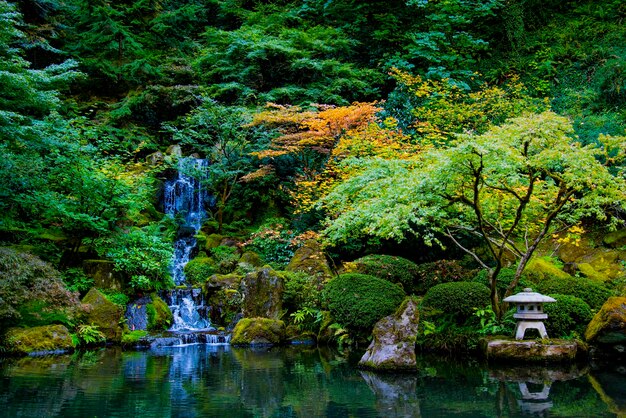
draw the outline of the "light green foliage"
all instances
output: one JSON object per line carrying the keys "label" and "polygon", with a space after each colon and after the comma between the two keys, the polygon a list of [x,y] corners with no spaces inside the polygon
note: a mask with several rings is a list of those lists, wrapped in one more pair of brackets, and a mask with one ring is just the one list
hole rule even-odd
{"label": "light green foliage", "polygon": [[516,325],[516,321],[513,316],[515,309],[508,310],[501,320],[497,318],[495,313],[488,304],[485,308],[475,308],[474,316],[479,320],[479,328],[477,332],[482,335],[511,335],[514,331]]}
{"label": "light green foliage", "polygon": [[451,316],[459,324],[463,324],[467,319],[472,317],[476,308],[482,308],[490,303],[489,296],[489,288],[482,284],[470,282],[451,282],[436,285],[427,291],[422,302],[424,307],[431,308],[442,313]]}
{"label": "light green foliage", "polygon": [[288,228],[289,224],[288,220],[283,218],[268,218],[251,236],[245,244],[246,248],[259,254],[263,260],[278,269],[285,268],[294,255],[296,248],[295,242],[296,234],[294,230]]}
{"label": "light green foliage", "polygon": [[331,280],[324,289],[324,295],[327,301],[330,312],[337,322],[354,331],[369,331],[377,321],[386,316],[392,314],[405,298],[405,293],[400,287],[382,279],[372,276],[360,274],[342,274]]}
{"label": "light green foliage", "polygon": [[96,246],[100,254],[115,262],[115,269],[125,273],[129,278],[129,284],[133,289],[143,291],[166,289],[172,285],[169,268],[173,252],[171,237],[163,235],[158,225],[154,225],[143,228],[137,228],[125,234],[109,238],[98,240]]}
{"label": "light green foliage", "polygon": [[557,302],[544,304],[544,312],[548,314],[548,318],[545,322],[547,332],[550,337],[555,338],[571,336],[574,332],[579,337],[583,336],[588,324],[594,316],[588,304],[580,298],[575,296],[560,294],[550,294]]}
{"label": "light green foliage", "polygon": [[[331,214],[324,234],[331,243],[336,244],[358,236],[369,235],[401,241],[406,233],[418,234],[428,245],[438,241],[437,234],[445,235],[471,254],[484,268],[488,268],[492,293],[492,308],[499,315],[498,275],[507,257],[514,256],[518,261],[515,280],[509,285],[508,292],[515,286],[526,264],[541,241],[558,225],[572,224],[584,217],[606,218],[605,208],[614,205],[624,206],[624,180],[613,176],[595,157],[603,150],[590,146],[582,146],[571,139],[572,127],[566,119],[549,112],[514,119],[479,136],[462,136],[452,147],[426,153],[417,168],[406,162],[369,161],[356,163],[370,167],[335,188],[321,203]],[[484,260],[463,246],[459,240],[465,235],[474,235],[482,239],[489,250]],[[518,245],[518,239],[527,245]]]}
{"label": "light green foliage", "polygon": [[289,315],[293,318],[293,322],[300,331],[307,331],[318,332],[322,321],[324,317],[323,313],[324,312],[318,309],[308,307],[304,307]]}
{"label": "light green foliage", "polygon": [[77,335],[79,345],[83,346],[87,346],[99,343],[105,343],[106,339],[105,335],[100,331],[98,325],[81,324],[76,327],[76,337]]}

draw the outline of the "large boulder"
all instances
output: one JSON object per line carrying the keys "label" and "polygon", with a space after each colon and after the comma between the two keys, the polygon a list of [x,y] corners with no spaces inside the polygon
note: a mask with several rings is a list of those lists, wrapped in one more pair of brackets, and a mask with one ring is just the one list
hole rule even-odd
{"label": "large boulder", "polygon": [[277,345],[285,342],[286,332],[284,321],[265,318],[243,318],[238,322],[233,331],[231,340],[231,344],[236,345]]}
{"label": "large boulder", "polygon": [[618,351],[623,350],[626,346],[626,297],[610,297],[592,319],[587,328],[585,334],[585,338],[588,343],[604,345],[617,346]]}
{"label": "large boulder", "polygon": [[100,331],[104,334],[108,342],[121,342],[122,334],[122,329],[119,324],[122,316],[122,310],[115,304],[111,302],[100,292],[96,288],[92,288],[83,298],[82,303],[88,305],[87,310],[88,312],[85,321],[88,324],[96,325]]}
{"label": "large boulder", "polygon": [[298,272],[303,272],[311,276],[314,276],[323,279],[330,279],[332,276],[332,272],[319,243],[315,240],[311,239],[306,241],[295,253],[291,260],[286,268],[287,271]]}
{"label": "large boulder", "polygon": [[7,331],[5,343],[9,351],[19,354],[27,354],[66,351],[72,350],[74,347],[70,333],[64,325],[49,325],[30,328],[12,328]]}
{"label": "large boulder", "polygon": [[242,275],[233,273],[229,274],[216,274],[211,276],[204,285],[203,290],[205,295],[205,299],[210,307],[209,315],[211,322],[214,326],[226,326],[232,322],[241,312],[242,306],[242,295],[240,291],[240,285],[243,279]]}
{"label": "large boulder", "polygon": [[243,301],[242,310],[244,317],[250,318],[259,317],[278,319],[282,310],[282,296],[284,288],[284,279],[271,268],[267,266],[256,271],[246,274],[241,283],[241,290]]}
{"label": "large boulder", "polygon": [[359,363],[360,367],[377,370],[405,370],[416,371],[415,341],[418,330],[419,320],[418,304],[414,298],[409,297],[405,300],[394,314],[386,317],[377,322],[372,332],[373,340]]}
{"label": "large boulder", "polygon": [[122,290],[123,284],[123,276],[118,272],[114,271],[115,264],[108,260],[85,260],[83,263],[83,269],[86,275],[93,278],[95,287],[103,289],[110,289],[119,291]]}

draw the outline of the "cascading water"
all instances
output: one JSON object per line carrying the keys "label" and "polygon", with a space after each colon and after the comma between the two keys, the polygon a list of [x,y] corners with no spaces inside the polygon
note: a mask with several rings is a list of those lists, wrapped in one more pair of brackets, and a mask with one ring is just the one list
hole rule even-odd
{"label": "cascading water", "polygon": [[[179,159],[179,164],[177,177],[166,182],[164,190],[164,209],[166,214],[175,218],[180,224],[178,236],[174,246],[174,252],[172,272],[173,280],[177,286],[187,285],[184,270],[185,265],[189,262],[192,252],[197,245],[195,237],[206,217],[205,205],[209,197],[201,184],[206,175],[208,164],[206,160],[187,157]],[[197,289],[186,288],[188,289],[178,289],[169,293],[165,298],[172,311],[174,323],[169,331],[189,331],[212,330],[210,322],[207,318],[207,308],[204,304],[201,291]]]}

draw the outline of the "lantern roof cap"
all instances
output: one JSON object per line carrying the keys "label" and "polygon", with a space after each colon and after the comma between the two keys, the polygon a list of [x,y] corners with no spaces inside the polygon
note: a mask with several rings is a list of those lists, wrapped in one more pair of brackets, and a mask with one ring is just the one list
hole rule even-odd
{"label": "lantern roof cap", "polygon": [[516,303],[542,303],[557,302],[554,298],[535,292],[533,292],[531,288],[526,288],[521,292],[503,299],[503,302]]}

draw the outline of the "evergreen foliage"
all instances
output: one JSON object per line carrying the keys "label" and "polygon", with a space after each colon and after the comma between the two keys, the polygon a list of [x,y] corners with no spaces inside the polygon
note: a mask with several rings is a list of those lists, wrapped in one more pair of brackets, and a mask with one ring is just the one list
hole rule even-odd
{"label": "evergreen foliage", "polygon": [[452,282],[435,285],[427,291],[422,301],[423,306],[434,309],[453,318],[460,324],[464,323],[473,316],[475,310],[489,305],[490,301],[490,292],[488,287],[480,283],[468,282]]}
{"label": "evergreen foliage", "polygon": [[394,312],[404,299],[405,293],[400,287],[382,279],[373,276],[361,274],[342,274],[331,280],[324,289],[324,295],[327,301],[329,309],[334,319],[344,326],[355,331],[369,331],[378,320]]}

